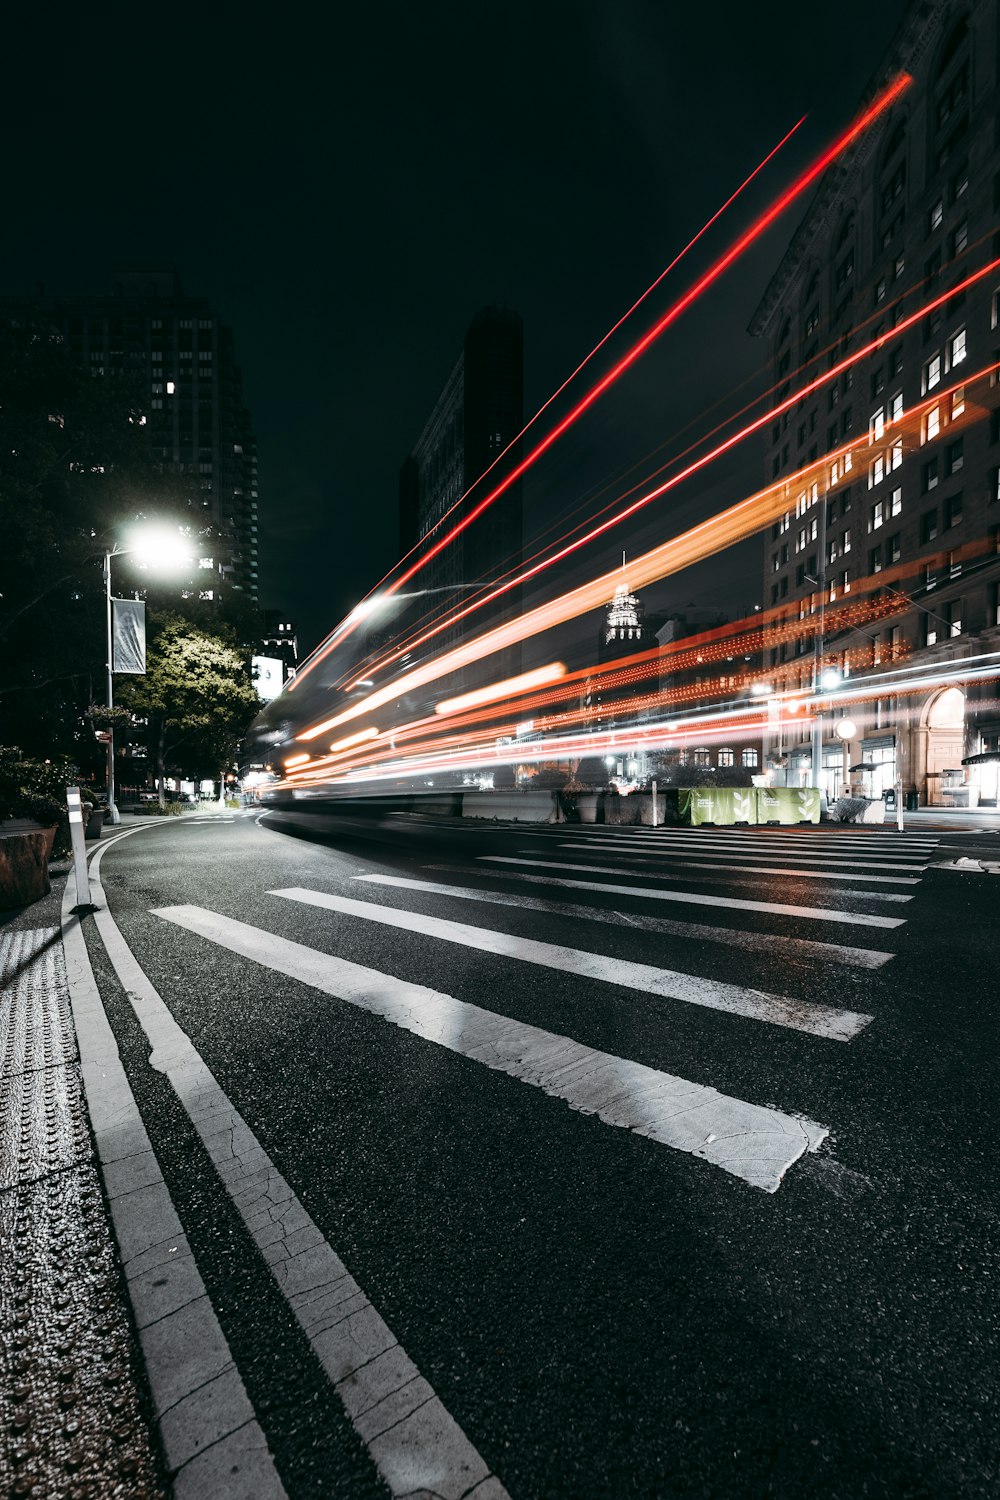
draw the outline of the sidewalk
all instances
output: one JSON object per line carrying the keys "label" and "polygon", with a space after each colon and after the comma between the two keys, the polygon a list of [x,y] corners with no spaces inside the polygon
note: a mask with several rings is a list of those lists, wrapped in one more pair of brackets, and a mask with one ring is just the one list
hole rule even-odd
{"label": "sidewalk", "polygon": [[0,1494],[76,1500],[113,1496],[118,1500],[161,1500],[169,1491],[151,1420],[151,1406],[102,1185],[93,1150],[71,1010],[59,919],[67,867],[56,865],[50,896],[28,908],[0,914],[0,1337],[4,1366],[0,1410],[4,1439],[0,1452]]}

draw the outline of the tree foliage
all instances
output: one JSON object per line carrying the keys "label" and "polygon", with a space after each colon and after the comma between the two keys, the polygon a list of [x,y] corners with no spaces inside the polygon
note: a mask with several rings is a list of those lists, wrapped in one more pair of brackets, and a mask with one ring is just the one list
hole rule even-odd
{"label": "tree foliage", "polygon": [[209,634],[197,624],[172,611],[150,615],[148,622],[147,673],[119,683],[118,701],[136,715],[148,720],[150,746],[163,799],[163,777],[167,774],[192,778],[215,777],[233,761],[238,741],[261,704],[252,683],[249,655],[237,646],[235,632]]}

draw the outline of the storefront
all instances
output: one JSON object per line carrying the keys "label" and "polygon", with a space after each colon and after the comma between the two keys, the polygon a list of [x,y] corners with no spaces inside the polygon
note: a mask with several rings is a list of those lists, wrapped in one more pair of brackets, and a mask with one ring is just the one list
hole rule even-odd
{"label": "storefront", "polygon": [[862,739],[862,763],[871,769],[862,772],[865,794],[874,799],[881,798],[885,790],[891,790],[896,784],[896,741],[894,735],[882,735],[874,737]]}
{"label": "storefront", "polygon": [[980,734],[981,747],[976,753],[964,758],[962,762],[970,790],[970,806],[997,807],[1000,802],[1000,725],[995,730],[991,727]]}

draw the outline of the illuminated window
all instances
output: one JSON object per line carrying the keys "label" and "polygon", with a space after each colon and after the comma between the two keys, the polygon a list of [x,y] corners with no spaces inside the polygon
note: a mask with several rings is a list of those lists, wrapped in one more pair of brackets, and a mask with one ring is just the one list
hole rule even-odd
{"label": "illuminated window", "polygon": [[753,748],[749,748],[742,751],[742,763],[744,767],[752,769],[757,767],[759,763],[759,752]]}
{"label": "illuminated window", "polygon": [[884,434],[885,420],[884,407],[879,406],[870,418],[869,423],[869,443],[882,439]]}
{"label": "illuminated window", "polygon": [[951,396],[951,405],[950,416],[952,420],[961,415],[965,409],[965,401],[964,386],[955,388]]}
{"label": "illuminated window", "polygon": [[883,525],[884,519],[884,501],[879,501],[873,506],[871,510],[868,528],[869,532],[879,529]]}
{"label": "illuminated window", "polygon": [[166,391],[168,395],[174,394],[176,389],[175,381],[169,380],[166,383]]}
{"label": "illuminated window", "polygon": [[717,758],[717,765],[721,767],[732,767],[734,764],[734,751],[730,748],[719,748]]}
{"label": "illuminated window", "polygon": [[214,561],[212,557],[203,557],[199,559],[199,567],[203,569],[208,569],[214,567]]}
{"label": "illuminated window", "polygon": [[903,404],[902,391],[897,391],[890,399],[888,410],[889,421],[894,422],[900,420],[903,414]]}
{"label": "illuminated window", "polygon": [[932,440],[938,436],[940,431],[940,406],[936,404],[925,412],[923,424],[922,441],[927,442]]}
{"label": "illuminated window", "polygon": [[932,389],[941,381],[941,356],[938,352],[925,363],[923,371],[922,387],[924,394]]}
{"label": "illuminated window", "polygon": [[954,334],[949,343],[950,369],[966,359],[967,348],[966,331],[964,326]]}
{"label": "illuminated window", "polygon": [[898,487],[891,492],[890,501],[889,515],[892,516],[899,514],[902,508],[901,495],[901,488]]}

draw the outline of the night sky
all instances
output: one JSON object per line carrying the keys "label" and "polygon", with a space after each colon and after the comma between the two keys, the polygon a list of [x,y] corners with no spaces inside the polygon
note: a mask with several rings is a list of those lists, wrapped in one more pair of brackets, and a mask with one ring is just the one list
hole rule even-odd
{"label": "night sky", "polygon": [[[535,409],[801,114],[810,118],[755,192],[715,231],[707,249],[717,251],[850,119],[905,10],[902,1],[841,0],[835,11],[792,3],[692,5],[537,0],[533,3],[336,6],[64,7],[8,19],[4,86],[6,231],[0,244],[0,290],[25,295],[41,280],[49,294],[110,291],[112,264],[175,262],[187,293],[207,296],[233,326],[261,455],[262,604],[284,608],[299,623],[301,645],[312,646],[396,559],[397,474],[458,354],[469,318],[489,301],[517,308],[525,322],[527,411]],[[801,212],[793,211],[545,462],[525,490],[527,530],[536,529],[636,463],[643,473],[681,446],[679,429],[707,430],[709,407],[730,408],[765,356],[745,328]],[[752,442],[734,465],[685,492],[587,562],[603,572],[627,545],[638,550],[762,482],[761,447]],[[759,549],[752,545],[649,592],[655,609],[699,602],[751,608],[760,599]],[[706,259],[667,279],[675,295]],[[649,312],[667,306],[667,284]]]}

